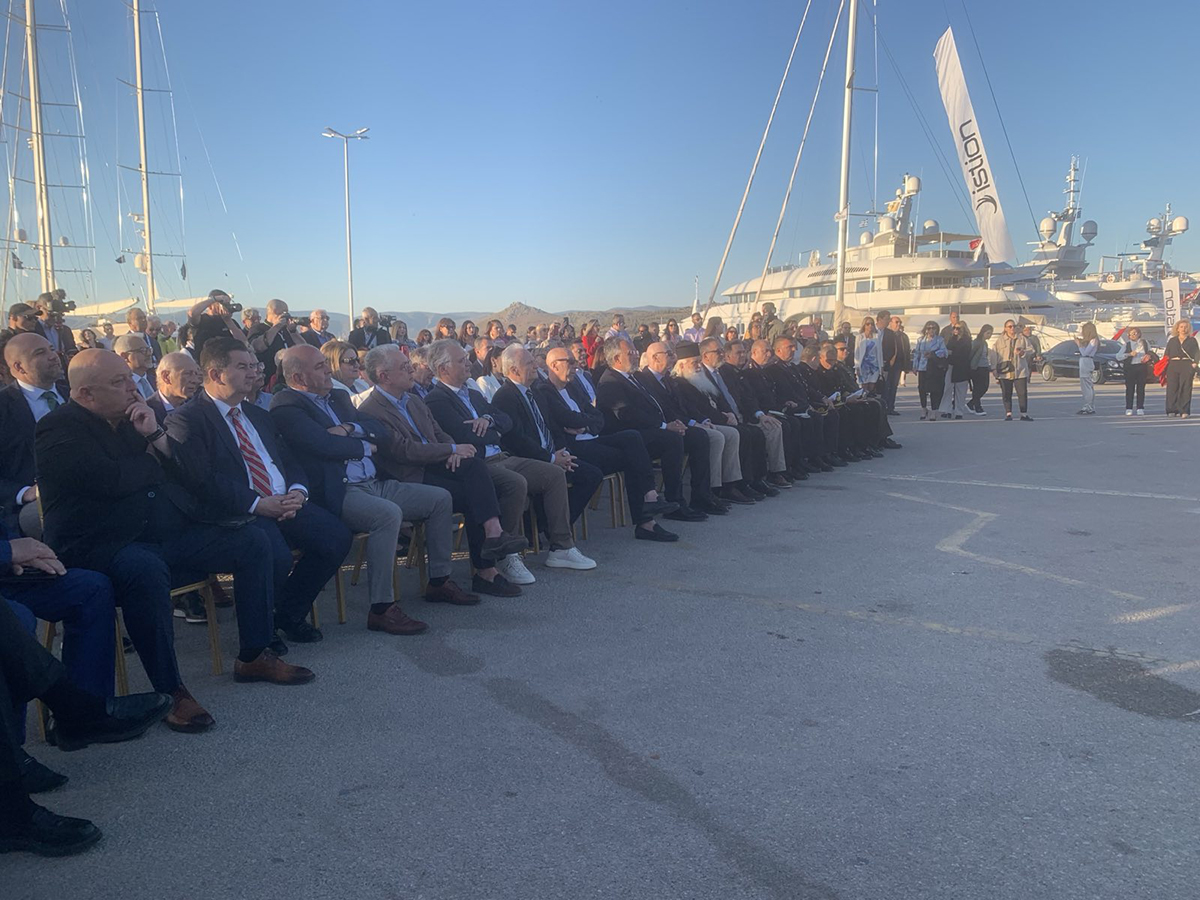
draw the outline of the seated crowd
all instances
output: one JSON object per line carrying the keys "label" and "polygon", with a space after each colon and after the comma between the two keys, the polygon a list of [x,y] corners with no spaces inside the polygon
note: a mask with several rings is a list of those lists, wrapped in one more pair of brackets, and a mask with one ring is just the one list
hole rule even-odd
{"label": "seated crowd", "polygon": [[[469,607],[485,596],[514,597],[535,583],[529,545],[545,544],[544,567],[588,571],[598,565],[575,544],[576,524],[607,476],[620,474],[636,539],[668,544],[679,539],[663,522],[701,523],[778,496],[798,481],[896,449],[884,400],[860,386],[846,348],[819,332],[806,341],[771,321],[765,336],[744,341],[719,329],[640,328],[633,338],[618,315],[602,338],[591,321],[577,338],[569,321],[534,328],[523,342],[512,325],[440,322],[433,340],[410,342],[403,322],[386,323],[369,307],[344,342],[329,332],[324,310],[298,323],[280,299],[268,302],[263,320],[214,290],[177,331],[138,309],[129,313],[127,334],[76,341],[47,304],[14,306],[1,342],[6,384],[0,391],[0,650],[0,717],[0,849],[66,854],[94,843],[100,832],[87,821],[56,816],[28,799],[66,780],[23,751],[24,702],[40,696],[55,716],[47,735],[65,749],[135,737],[160,718],[179,733],[205,732],[216,720],[186,686],[176,658],[173,615],[204,622],[203,603],[172,599],[173,590],[219,574],[230,576],[239,645],[234,681],[300,685],[315,679],[313,670],[287,659],[291,647],[323,640],[308,612],[362,534],[367,574],[367,629],[391,635],[418,635],[428,627],[399,606],[392,586],[396,561],[417,525],[428,561],[424,600]],[[153,692],[114,700],[115,612],[117,608]],[[451,577],[456,514],[461,515],[471,563],[469,588]],[[61,624],[61,664],[31,638],[36,618]]]}

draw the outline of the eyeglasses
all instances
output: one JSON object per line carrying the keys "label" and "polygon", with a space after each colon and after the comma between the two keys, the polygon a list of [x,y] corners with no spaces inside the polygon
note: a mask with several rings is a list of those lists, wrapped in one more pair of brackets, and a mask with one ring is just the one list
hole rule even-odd
{"label": "eyeglasses", "polygon": [[340,360],[340,364],[344,366],[350,366],[359,367],[362,365],[356,356],[352,358],[344,358]]}

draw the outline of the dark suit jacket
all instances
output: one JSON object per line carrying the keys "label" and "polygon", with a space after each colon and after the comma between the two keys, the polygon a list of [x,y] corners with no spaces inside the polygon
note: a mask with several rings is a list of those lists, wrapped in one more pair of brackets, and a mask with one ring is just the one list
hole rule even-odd
{"label": "dark suit jacket", "polygon": [[673,391],[684,414],[681,419],[686,422],[691,421],[701,422],[709,419],[712,423],[723,425],[727,423],[715,400],[683,378],[671,376],[670,381]]}
{"label": "dark suit jacket", "polygon": [[440,382],[434,382],[425,398],[425,402],[436,421],[455,443],[474,445],[481,459],[485,454],[487,444],[503,446],[502,436],[512,428],[512,422],[507,414],[487,401],[482,394],[467,383],[472,405],[479,416],[491,415],[493,424],[481,438],[464,422],[474,417],[453,390]]}
{"label": "dark suit jacket", "polygon": [[534,386],[534,391],[541,401],[541,408],[554,439],[556,447],[572,447],[576,440],[576,435],[568,434],[565,428],[586,429],[589,434],[599,435],[603,432],[605,424],[604,416],[591,402],[587,392],[574,378],[567,383],[566,391],[579,408],[579,412],[572,410],[551,382],[540,382]]}
{"label": "dark suit jacket", "polygon": [[159,426],[163,426],[166,418],[169,413],[164,404],[161,394],[157,392],[145,401],[154,413]]}
{"label": "dark suit jacket", "polygon": [[880,334],[881,338],[881,355],[882,367],[885,371],[895,365],[902,364],[904,358],[899,354],[900,346],[895,333],[888,328],[884,328]]}
{"label": "dark suit jacket", "polygon": [[357,424],[362,430],[364,435],[352,437],[331,434],[326,430],[336,423],[305,394],[285,387],[273,396],[270,415],[284,440],[305,470],[310,499],[340,518],[347,488],[346,462],[364,458],[364,440],[377,444],[385,427],[355,409],[347,391],[331,390],[328,401],[341,422]]}
{"label": "dark suit jacket", "polygon": [[407,411],[420,430],[420,435],[416,432],[388,397],[376,387],[359,408],[359,412],[379,422],[383,429],[377,444],[378,450],[373,459],[381,475],[394,480],[420,483],[424,476],[424,467],[444,462],[450,455],[456,442],[438,425],[423,400],[410,392],[406,404]]}
{"label": "dark suit jacket", "polygon": [[114,430],[108,423],[76,403],[69,402],[43,417],[36,429],[37,480],[44,514],[45,539],[67,566],[105,571],[115,553],[141,536],[146,530],[162,523],[162,504],[171,503],[186,514],[195,512],[196,502],[176,484],[167,484],[167,473],[178,474],[175,463],[161,463],[155,454],[148,453],[145,439],[125,420]]}
{"label": "dark suit jacket", "polygon": [[[348,343],[357,349],[368,346],[368,330],[363,328],[356,328],[351,331],[348,338]],[[385,344],[394,343],[387,329],[377,326],[374,330],[376,342],[374,346],[381,346]]]}
{"label": "dark suit jacket", "polygon": [[680,401],[672,379],[669,375],[661,381],[650,370],[639,370],[635,376],[639,382],[655,400],[662,409],[664,419],[668,422],[679,420],[687,423],[691,417]]}
{"label": "dark suit jacket", "polygon": [[[200,500],[202,515],[213,520],[246,516],[258,496],[250,486],[245,463],[232,432],[221,416],[211,398],[203,391],[168,415],[165,425],[169,435],[181,446],[176,454],[186,485]],[[307,486],[304,471],[282,439],[269,412],[244,401],[240,408],[260,436],[269,455],[284,477],[285,485],[300,484]]]}
{"label": "dark suit jacket", "polygon": [[789,400],[795,402],[801,411],[808,409],[813,404],[803,381],[798,378],[789,365],[775,357],[774,356],[761,370],[774,389],[777,400],[781,403],[785,403]]}
{"label": "dark suit jacket", "polygon": [[35,459],[34,448],[35,422],[33,414],[18,384],[14,383],[0,390],[0,508],[3,519],[14,534],[18,533],[17,522],[20,507],[16,500],[17,492],[35,482]]}
{"label": "dark suit jacket", "polygon": [[596,384],[597,404],[605,419],[604,433],[611,433],[627,429],[644,430],[657,430],[665,423],[664,412],[650,394],[631,383],[624,374],[610,368],[605,371]]}
{"label": "dark suit jacket", "polygon": [[[515,456],[545,461],[550,461],[553,452],[543,448],[537,426],[531,411],[522,397],[517,386],[510,381],[506,381],[493,397],[494,406],[504,412],[512,422],[512,427],[503,433],[501,445],[504,450]],[[538,409],[551,434],[551,440],[556,449],[561,446],[555,440],[550,424],[550,415],[544,407],[544,402],[533,389],[537,382],[530,389],[531,401],[538,404]]]}
{"label": "dark suit jacket", "polygon": [[767,408],[759,404],[754,390],[750,388],[744,376],[744,370],[736,367],[729,363],[723,363],[718,370],[737,405],[739,414],[745,422],[752,423],[757,421],[756,413],[761,412],[765,413]]}
{"label": "dark suit jacket", "polygon": [[741,371],[743,384],[752,397],[757,408],[765,412],[772,410],[782,411],[784,401],[778,397],[773,384],[763,367],[752,361],[748,361],[746,365]]}

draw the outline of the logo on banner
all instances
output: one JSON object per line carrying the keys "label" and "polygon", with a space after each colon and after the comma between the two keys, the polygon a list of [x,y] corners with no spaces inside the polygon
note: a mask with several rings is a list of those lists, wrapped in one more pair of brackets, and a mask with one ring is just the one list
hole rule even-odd
{"label": "logo on banner", "polygon": [[992,181],[977,130],[973,118],[961,124],[958,129],[961,149],[969,187],[975,200],[974,207],[977,212],[985,205],[990,205],[993,212],[998,210],[998,203],[993,193],[979,194],[993,187]]}
{"label": "logo on banner", "polygon": [[1165,323],[1167,338],[1170,339],[1174,327],[1179,319],[1180,309],[1179,296],[1180,286],[1178,278],[1167,278],[1162,281],[1163,298],[1165,317]]}

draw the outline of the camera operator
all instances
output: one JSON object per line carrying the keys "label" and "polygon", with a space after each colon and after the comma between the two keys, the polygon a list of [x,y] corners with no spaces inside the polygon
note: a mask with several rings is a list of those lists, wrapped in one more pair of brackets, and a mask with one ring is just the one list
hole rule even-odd
{"label": "camera operator", "polygon": [[266,322],[257,324],[247,335],[251,348],[264,368],[263,373],[268,386],[277,371],[276,358],[281,351],[305,342],[298,330],[298,325],[291,317],[287,303],[278,299],[271,299],[266,306]]}
{"label": "camera operator", "polygon": [[63,313],[75,311],[75,303],[67,301],[65,291],[58,289],[40,295],[35,304],[41,318],[41,325],[44,335],[54,350],[64,360],[68,359],[78,350],[72,330],[63,323]]}
{"label": "camera operator", "polygon": [[234,318],[234,314],[241,311],[241,305],[233,302],[229,295],[221,289],[214,289],[205,299],[200,301],[191,308],[188,321],[192,328],[191,338],[194,349],[194,355],[198,358],[206,342],[215,337],[232,337],[249,347],[249,341],[245,332]]}
{"label": "camera operator", "polygon": [[384,327],[380,327],[380,318],[378,312],[373,308],[365,306],[362,310],[362,327],[354,328],[349,334],[348,343],[356,349],[369,349],[393,342],[388,330]]}

